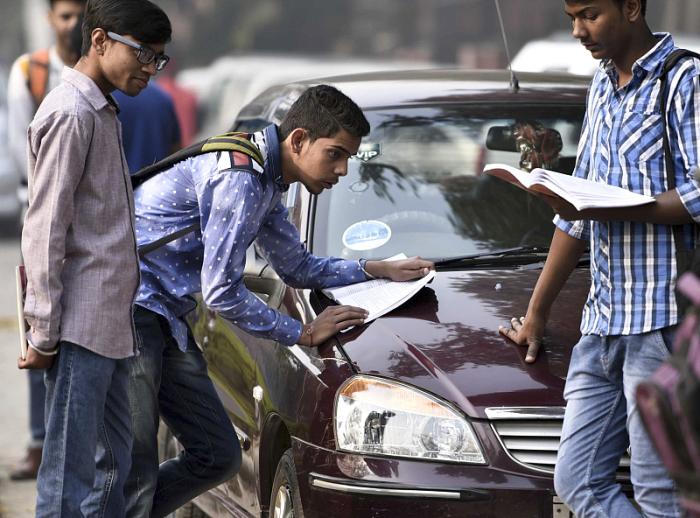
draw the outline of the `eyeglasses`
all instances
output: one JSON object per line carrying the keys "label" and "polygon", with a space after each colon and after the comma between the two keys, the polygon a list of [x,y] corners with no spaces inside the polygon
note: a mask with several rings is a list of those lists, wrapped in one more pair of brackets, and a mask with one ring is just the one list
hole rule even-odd
{"label": "eyeglasses", "polygon": [[158,54],[150,48],[139,44],[125,37],[110,31],[107,31],[107,36],[112,39],[138,50],[136,58],[141,64],[148,65],[155,61],[155,67],[157,71],[162,71],[171,58],[164,54]]}

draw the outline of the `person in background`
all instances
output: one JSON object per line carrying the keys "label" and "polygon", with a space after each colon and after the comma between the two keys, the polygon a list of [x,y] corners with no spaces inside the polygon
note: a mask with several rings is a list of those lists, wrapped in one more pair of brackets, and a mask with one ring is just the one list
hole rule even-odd
{"label": "person in background", "polygon": [[28,129],[28,207],[21,241],[27,279],[27,292],[24,310],[29,327],[27,356],[18,360],[19,369],[46,369],[46,435],[37,481],[36,517],[56,518],[86,516],[123,518],[125,512],[124,484],[131,465],[132,428],[129,403],[127,358],[133,355],[136,348],[132,306],[140,280],[134,228],[133,192],[122,148],[116,104],[109,94],[117,88],[132,96],[143,90],[151,78],[168,63],[164,49],[172,34],[168,16],[149,0],[87,0],[83,26],[82,55],[74,69],[64,67],[61,83],[45,97]]}
{"label": "person in background", "polygon": [[197,105],[197,97],[189,90],[179,85],[175,78],[175,72],[177,68],[173,66],[172,59],[165,74],[160,75],[157,80],[157,84],[170,95],[174,103],[177,116],[179,122],[181,137],[181,147],[188,147],[193,141],[198,128]]}
{"label": "person in background", "polygon": [[173,101],[170,96],[155,82],[149,82],[148,86],[136,97],[131,97],[117,90],[113,95],[119,106],[118,117],[122,126],[123,145],[130,172],[133,173],[166,157],[180,148],[181,141],[180,128]]}
{"label": "person in background", "polygon": [[[27,129],[38,107],[48,92],[59,84],[64,66],[72,67],[77,61],[80,55],[80,48],[76,48],[72,45],[71,34],[75,27],[80,28],[78,21],[84,10],[86,0],[49,0],[48,20],[55,37],[55,42],[51,47],[24,54],[15,60],[10,71],[7,94],[8,106],[8,137],[10,150],[15,167],[20,174],[21,183],[18,193],[24,211],[26,205],[27,153]],[[43,370],[29,370],[28,374],[29,384],[29,419],[30,441],[23,459],[11,470],[9,475],[12,480],[19,480],[36,478],[41,459],[42,448],[45,435],[44,418],[45,391]]]}

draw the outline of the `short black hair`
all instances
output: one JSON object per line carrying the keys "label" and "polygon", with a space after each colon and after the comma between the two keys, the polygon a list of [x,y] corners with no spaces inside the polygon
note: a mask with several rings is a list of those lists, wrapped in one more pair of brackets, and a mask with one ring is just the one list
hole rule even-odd
{"label": "short black hair", "polygon": [[81,55],[87,55],[91,46],[91,33],[97,28],[123,35],[130,35],[144,44],[163,44],[169,42],[171,38],[172,30],[169,18],[161,8],[148,0],[87,0],[84,20],[82,26],[83,41]]}
{"label": "short black hair", "polygon": [[87,0],[49,0],[50,9],[51,8],[53,8],[56,3],[60,1],[68,1],[82,4],[86,4]]}
{"label": "short black hair", "polygon": [[[646,16],[647,4],[647,0],[640,0],[641,11],[643,16]],[[567,3],[576,4],[586,3],[586,0],[565,0]],[[626,0],[613,0],[621,10]]]}
{"label": "short black hair", "polygon": [[[646,17],[646,14],[647,0],[640,0],[642,15]],[[626,0],[615,0],[621,10],[623,5]]]}
{"label": "short black hair", "polygon": [[370,126],[362,111],[354,101],[334,87],[327,85],[319,85],[306,89],[292,106],[281,123],[279,130],[281,139],[285,140],[295,128],[302,128],[307,131],[312,141],[321,138],[327,138],[335,136],[342,128],[354,137],[363,137],[370,133]]}

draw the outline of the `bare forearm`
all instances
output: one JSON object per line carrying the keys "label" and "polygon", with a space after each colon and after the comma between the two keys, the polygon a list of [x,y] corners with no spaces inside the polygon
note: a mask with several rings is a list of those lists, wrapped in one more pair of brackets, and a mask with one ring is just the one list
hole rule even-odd
{"label": "bare forearm", "polygon": [[586,242],[572,237],[556,228],[552,241],[549,253],[542,272],[537,282],[528,307],[528,314],[535,313],[545,318],[548,314],[554,301],[579,261],[586,247]]}
{"label": "bare forearm", "polygon": [[607,209],[588,209],[578,212],[566,214],[562,211],[560,212],[565,219],[572,220],[623,221],[629,221],[645,223],[676,225],[690,223],[694,221],[683,204],[676,190],[671,190],[658,195],[655,203],[633,207],[626,207]]}

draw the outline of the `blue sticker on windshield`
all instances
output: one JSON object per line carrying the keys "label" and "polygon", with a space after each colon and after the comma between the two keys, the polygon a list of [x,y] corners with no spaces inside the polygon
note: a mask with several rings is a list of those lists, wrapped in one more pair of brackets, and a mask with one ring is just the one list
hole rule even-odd
{"label": "blue sticker on windshield", "polygon": [[386,224],[377,220],[367,220],[358,222],[352,225],[345,230],[342,237],[342,241],[345,247],[351,250],[360,251],[372,250],[380,247],[388,242],[391,237],[391,228]]}

